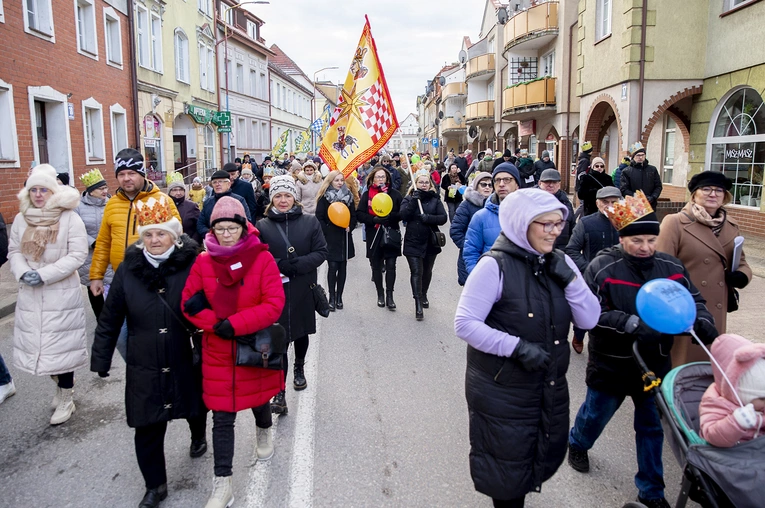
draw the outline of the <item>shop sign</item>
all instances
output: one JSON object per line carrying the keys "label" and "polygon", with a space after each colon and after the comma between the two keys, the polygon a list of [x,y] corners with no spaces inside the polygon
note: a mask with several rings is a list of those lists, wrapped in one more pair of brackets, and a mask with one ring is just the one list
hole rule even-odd
{"label": "shop sign", "polygon": [[212,123],[219,126],[223,128],[227,127],[230,129],[227,131],[221,131],[220,128],[218,132],[230,132],[231,122],[231,115],[229,111],[213,111],[212,114]]}
{"label": "shop sign", "polygon": [[145,138],[144,141],[144,146],[147,148],[152,148],[156,147],[157,138]]}
{"label": "shop sign", "polygon": [[547,138],[546,136],[545,141],[549,142],[553,142],[555,141],[555,137],[554,134],[550,133],[548,133]]}
{"label": "shop sign", "polygon": [[75,118],[75,113],[74,104],[70,102],[67,103],[68,119],[70,120],[74,120]]}
{"label": "shop sign", "polygon": [[735,160],[748,159],[752,159],[754,154],[754,150],[747,148],[731,148],[725,150],[725,157],[726,161],[733,159]]}
{"label": "shop sign", "polygon": [[199,106],[191,105],[186,105],[186,113],[190,115],[197,123],[204,125],[209,124],[213,115],[213,111]]}
{"label": "shop sign", "polygon": [[529,120],[527,121],[523,121],[519,122],[519,137],[534,135],[535,134],[536,120]]}
{"label": "shop sign", "polygon": [[229,126],[219,127],[217,128],[218,133],[231,133],[232,131],[232,129],[230,125]]}

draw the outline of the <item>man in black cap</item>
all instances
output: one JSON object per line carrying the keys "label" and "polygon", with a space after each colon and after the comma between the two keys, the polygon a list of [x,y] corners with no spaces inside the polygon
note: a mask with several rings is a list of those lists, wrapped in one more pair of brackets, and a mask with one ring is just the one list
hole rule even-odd
{"label": "man in black cap", "polygon": [[502,157],[498,157],[493,161],[492,166],[492,172],[500,164],[506,162],[510,162],[512,155],[511,151],[509,149],[505,149],[503,153]]}
{"label": "man in black cap", "polygon": [[210,228],[210,218],[214,207],[218,200],[225,196],[229,196],[241,202],[247,215],[248,222],[252,222],[252,217],[248,205],[242,196],[232,192],[231,187],[231,179],[229,173],[223,170],[218,170],[211,176],[211,185],[213,188],[213,195],[205,201],[197,222],[197,230],[203,240]]}
{"label": "man in black cap", "polygon": [[[590,333],[589,356],[586,373],[587,393],[569,436],[568,463],[577,471],[585,473],[589,471],[588,453],[612,417],[626,397],[631,397],[635,407],[634,412],[638,469],[634,480],[639,492],[637,500],[650,508],[670,508],[664,497],[664,487],[662,457],[663,432],[653,395],[643,390],[642,373],[633,357],[632,344],[638,340],[640,353],[649,368],[661,379],[667,374],[671,366],[668,354],[675,338],[650,328],[638,315],[635,298],[642,285],[653,279],[671,279],[683,285],[691,294],[696,304],[696,320],[693,329],[705,343],[711,343],[718,335],[713,318],[705,306],[705,300],[691,282],[687,271],[678,259],[655,250],[660,223],[640,191],[635,198],[613,205],[608,211],[610,218],[619,232],[619,245],[601,252],[587,267],[584,278],[601,303],[601,312],[598,324]],[[619,213],[613,213],[615,207]]]}
{"label": "man in black cap", "polygon": [[460,171],[463,176],[467,174],[468,170],[468,165],[467,160],[465,157],[465,151],[460,149],[457,156],[454,160],[455,165],[456,164]]}
{"label": "man in black cap", "polygon": [[656,167],[649,164],[646,158],[646,150],[640,143],[636,143],[632,153],[632,159],[629,167],[625,168],[621,174],[620,183],[620,190],[624,196],[633,196],[636,191],[641,190],[643,191],[654,210],[663,188],[661,178]]}
{"label": "man in black cap", "polygon": [[223,170],[229,174],[231,179],[231,191],[236,194],[244,198],[250,217],[257,217],[262,210],[259,210],[253,187],[250,183],[240,179],[240,166],[237,166],[236,163],[227,163],[223,166]]}
{"label": "man in black cap", "polygon": [[556,197],[556,199],[568,209],[568,214],[565,225],[555,242],[554,247],[558,249],[563,249],[568,243],[571,233],[575,226],[575,218],[572,204],[565,192],[561,190],[561,175],[556,169],[546,169],[541,173],[538,187]]}
{"label": "man in black cap", "polygon": [[542,154],[540,159],[534,162],[535,179],[538,184],[543,171],[550,169],[556,169],[555,163],[551,160],[549,150],[543,150]]}

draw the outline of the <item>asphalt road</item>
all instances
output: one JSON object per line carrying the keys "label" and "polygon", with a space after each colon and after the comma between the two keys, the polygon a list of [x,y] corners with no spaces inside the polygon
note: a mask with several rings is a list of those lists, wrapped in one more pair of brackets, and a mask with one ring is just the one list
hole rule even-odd
{"label": "asphalt road", "polygon": [[[450,243],[438,259],[424,322],[415,321],[406,261],[399,259],[395,312],[378,308],[359,230],[355,233],[356,247],[362,254],[350,262],[344,309],[319,322],[319,332],[311,338],[307,366],[308,390],[297,393],[288,387],[289,415],[279,418],[274,428],[276,453],[270,461],[253,464],[255,428],[251,412],[239,413],[234,464],[235,506],[298,507],[359,507],[492,506],[488,498],[474,491],[468,468],[468,422],[464,391],[465,344],[453,334],[453,315],[461,289],[456,282],[456,248]],[[85,370],[76,372],[75,400],[78,408],[70,422],[55,428],[48,424],[54,387],[52,380],[21,373],[9,365],[19,392],[0,406],[0,507],[136,507],[145,491],[133,450],[133,430],[126,426],[124,411],[124,363],[117,357],[109,378],[103,379]],[[528,495],[528,507],[619,507],[637,497],[633,481],[636,465],[631,403],[625,402],[589,455],[593,471],[585,475],[573,471],[565,463],[539,494]],[[190,436],[185,420],[170,424],[165,442],[170,494],[162,507],[204,506],[210,493],[213,473],[212,446],[204,457],[192,460],[187,454]],[[586,354],[573,355],[569,372],[572,419],[584,398]],[[665,476],[668,500],[674,500],[679,489],[680,469],[665,446]],[[13,314],[0,322],[0,352],[11,365]],[[95,328],[94,318],[89,315],[88,327]]]}

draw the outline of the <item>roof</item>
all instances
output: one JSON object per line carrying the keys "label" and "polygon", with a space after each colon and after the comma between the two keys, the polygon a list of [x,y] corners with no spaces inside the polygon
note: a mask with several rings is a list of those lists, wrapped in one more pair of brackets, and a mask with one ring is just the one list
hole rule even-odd
{"label": "roof", "polygon": [[269,58],[269,63],[273,62],[283,73],[290,75],[296,75],[294,74],[302,75],[307,81],[312,82],[312,79],[307,76],[298,65],[275,44],[271,44],[270,50],[274,52],[275,56]]}
{"label": "roof", "polygon": [[469,36],[465,36],[463,37],[463,41],[464,43],[466,48],[470,48],[472,45],[472,43]]}
{"label": "roof", "polygon": [[269,70],[278,75],[282,79],[288,82],[294,86],[305,92],[308,96],[313,96],[312,90],[308,89],[304,86],[298,82],[288,74],[277,65],[269,58],[268,65]]}

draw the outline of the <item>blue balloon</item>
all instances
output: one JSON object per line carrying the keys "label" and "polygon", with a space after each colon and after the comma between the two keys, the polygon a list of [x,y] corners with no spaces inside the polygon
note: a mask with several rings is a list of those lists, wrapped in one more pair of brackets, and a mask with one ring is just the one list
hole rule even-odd
{"label": "blue balloon", "polygon": [[675,281],[663,278],[652,280],[643,285],[638,292],[636,300],[637,311],[640,319],[652,328],[662,333],[674,335],[687,332],[692,328],[696,318],[696,304],[690,292],[682,285]]}
{"label": "blue balloon", "polygon": [[458,191],[460,194],[464,194],[466,190],[467,187],[464,185],[460,187],[459,187]]}

